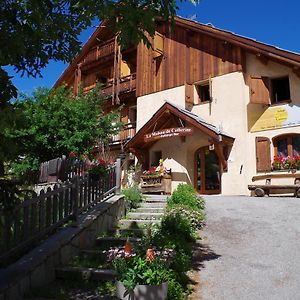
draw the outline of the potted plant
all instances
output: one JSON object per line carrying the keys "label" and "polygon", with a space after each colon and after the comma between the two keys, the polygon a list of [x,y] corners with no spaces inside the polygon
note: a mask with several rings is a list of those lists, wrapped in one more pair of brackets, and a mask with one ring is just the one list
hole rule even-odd
{"label": "potted plant", "polygon": [[118,247],[112,248],[109,252],[109,260],[111,260],[114,267],[118,274],[118,281],[116,282],[117,296],[119,299],[130,300],[136,299],[141,300],[162,300],[166,299],[168,286],[167,283],[169,269],[168,268],[169,263],[175,252],[171,249],[160,250],[152,248],[147,249],[146,253],[139,254],[133,250],[130,243],[126,242],[125,247]]}
{"label": "potted plant", "polygon": [[99,160],[94,161],[90,164],[90,168],[88,171],[89,174],[91,179],[94,180],[99,180],[99,179],[107,174],[109,166],[109,162],[102,159],[97,159]]}

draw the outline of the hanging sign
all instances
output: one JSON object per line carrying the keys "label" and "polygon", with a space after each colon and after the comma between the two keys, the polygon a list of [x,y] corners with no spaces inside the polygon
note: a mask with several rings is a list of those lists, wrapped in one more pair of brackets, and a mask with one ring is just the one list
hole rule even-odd
{"label": "hanging sign", "polygon": [[150,142],[164,138],[174,137],[181,136],[185,136],[192,135],[193,133],[193,128],[185,127],[180,127],[178,128],[172,128],[164,129],[150,133],[144,135],[144,142]]}

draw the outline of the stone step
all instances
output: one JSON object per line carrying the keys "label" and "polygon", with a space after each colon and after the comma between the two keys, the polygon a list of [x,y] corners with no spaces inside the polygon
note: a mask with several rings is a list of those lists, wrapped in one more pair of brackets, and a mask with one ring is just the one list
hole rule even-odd
{"label": "stone step", "polygon": [[88,279],[93,280],[98,280],[102,281],[111,280],[115,279],[117,275],[116,271],[109,269],[83,268],[85,267],[63,267],[55,269],[56,278],[61,279],[69,279],[73,280],[77,279],[79,280],[83,279],[84,280]]}
{"label": "stone step", "polygon": [[148,198],[143,202],[150,203],[158,203],[156,202],[161,203],[165,203],[167,202],[166,199],[162,198]]}
{"label": "stone step", "polygon": [[156,224],[160,223],[160,220],[155,219],[155,220],[136,220],[121,219],[118,224],[119,228],[123,228],[121,229],[128,228],[142,228],[148,225],[152,224]]}
{"label": "stone step", "polygon": [[131,212],[127,214],[127,219],[140,220],[154,220],[161,219],[163,215],[163,213],[151,213],[135,212]]}
{"label": "stone step", "polygon": [[149,207],[142,207],[138,208],[134,211],[132,212],[137,213],[164,213],[164,207],[155,207],[157,208]]}
{"label": "stone step", "polygon": [[128,239],[130,243],[134,244],[140,242],[141,240],[140,238],[130,237],[131,238],[121,237],[97,237],[95,243],[96,246],[100,246],[104,244],[108,247],[123,245],[126,243],[127,239]]}
{"label": "stone step", "polygon": [[166,205],[166,203],[162,202],[143,202],[140,207],[141,208],[164,208]]}

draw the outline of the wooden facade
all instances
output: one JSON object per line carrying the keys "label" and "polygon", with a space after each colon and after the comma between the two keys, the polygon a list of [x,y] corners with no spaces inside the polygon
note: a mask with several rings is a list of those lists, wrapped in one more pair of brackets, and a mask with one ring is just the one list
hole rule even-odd
{"label": "wooden facade", "polygon": [[242,70],[242,52],[241,48],[224,41],[203,34],[197,33],[180,26],[176,26],[172,31],[167,24],[162,24],[157,30],[164,36],[163,47],[163,52],[161,56],[155,57],[153,49],[149,48],[143,43],[139,44],[137,54],[137,76],[138,80],[137,89],[137,96],[141,96],[183,85],[186,83],[190,84],[213,77],[233,72]]}

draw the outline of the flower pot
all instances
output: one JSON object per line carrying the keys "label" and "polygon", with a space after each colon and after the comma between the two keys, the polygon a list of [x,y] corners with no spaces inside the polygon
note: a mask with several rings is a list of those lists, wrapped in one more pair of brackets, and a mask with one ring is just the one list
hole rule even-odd
{"label": "flower pot", "polygon": [[166,299],[168,286],[166,282],[159,285],[137,285],[134,289],[133,291],[127,291],[122,282],[118,281],[116,283],[117,295],[118,299],[129,300],[162,300]]}

